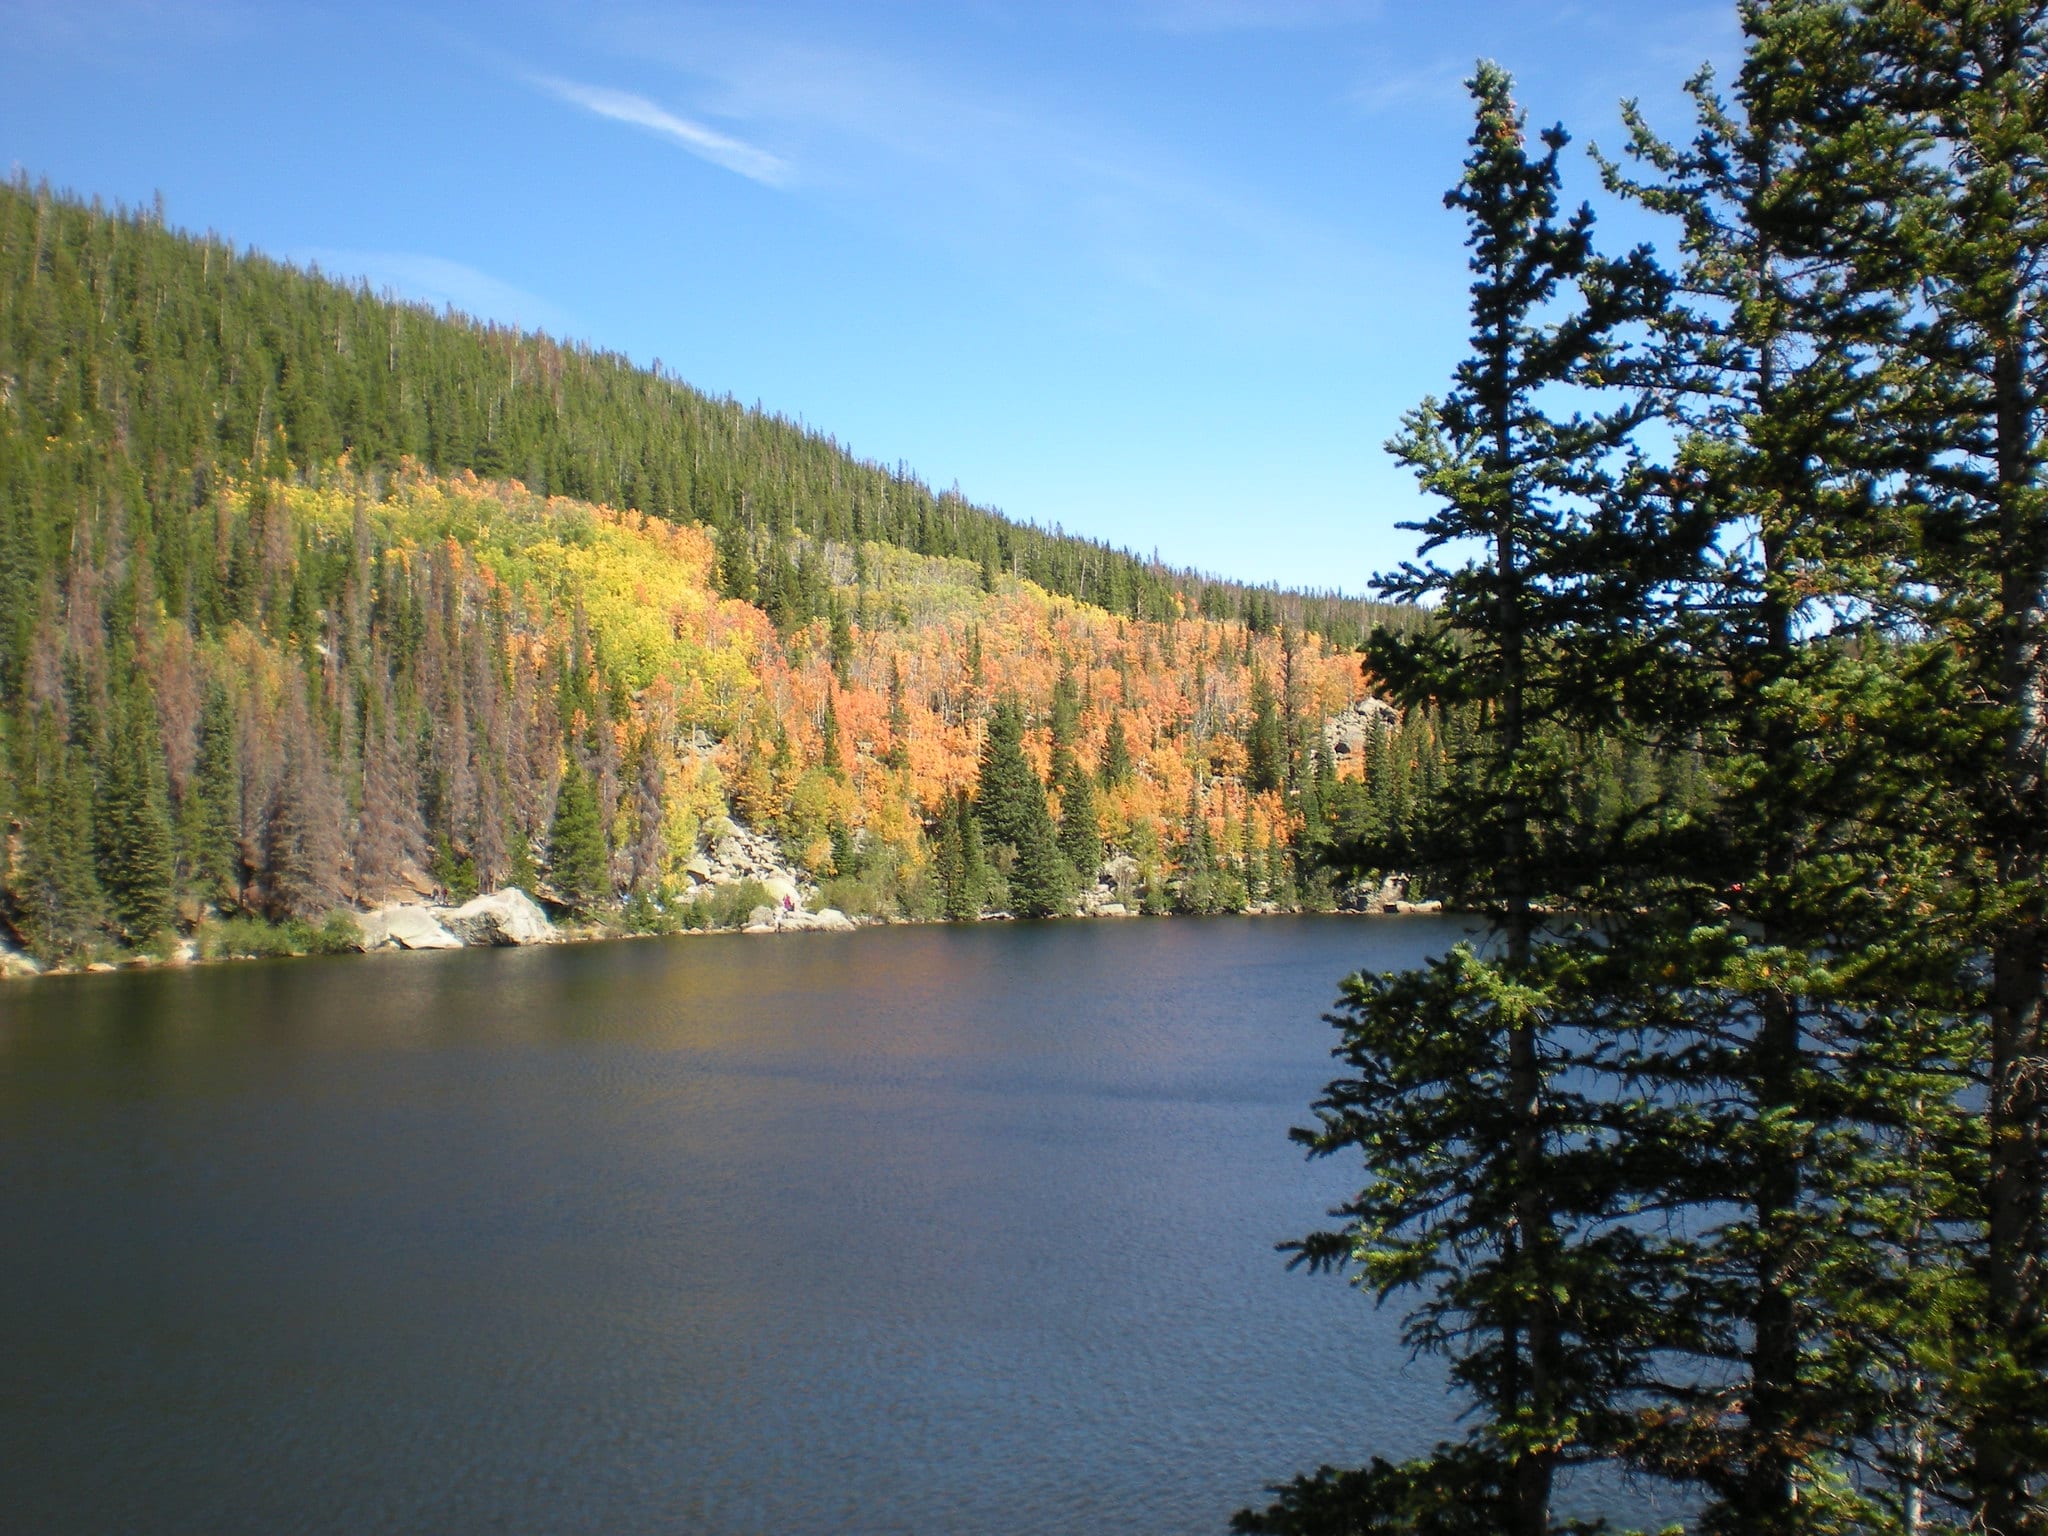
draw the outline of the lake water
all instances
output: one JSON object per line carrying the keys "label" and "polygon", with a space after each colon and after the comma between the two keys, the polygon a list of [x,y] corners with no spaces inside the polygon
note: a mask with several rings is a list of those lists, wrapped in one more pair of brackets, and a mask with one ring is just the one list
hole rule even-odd
{"label": "lake water", "polygon": [[1405,1362],[1397,1322],[1336,1279],[1286,1272],[1274,1249],[1359,1182],[1356,1167],[1306,1163],[1285,1136],[1332,1070],[1326,1010],[1345,971],[1403,966],[1451,941],[1448,922],[1408,918],[1145,921],[884,929],[843,936],[710,937],[527,950],[357,957],[59,979],[0,988],[0,1518],[15,1533],[705,1532],[1215,1533],[1266,1484],[1319,1463],[1417,1452],[1454,1428],[1436,1365]]}

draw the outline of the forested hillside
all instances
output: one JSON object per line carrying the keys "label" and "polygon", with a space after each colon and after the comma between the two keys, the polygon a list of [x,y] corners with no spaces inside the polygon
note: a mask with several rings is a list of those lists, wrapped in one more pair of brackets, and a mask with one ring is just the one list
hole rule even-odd
{"label": "forested hillside", "polygon": [[0,396],[6,436],[0,461],[0,606],[15,616],[0,681],[18,681],[19,639],[40,573],[91,503],[117,500],[148,527],[170,609],[183,607],[190,559],[186,530],[214,480],[252,463],[275,477],[307,473],[346,454],[361,471],[389,471],[408,461],[436,473],[517,478],[531,489],[709,526],[729,560],[752,561],[796,532],[849,544],[873,540],[926,554],[959,557],[1129,617],[1170,618],[1191,602],[1204,616],[1307,629],[1355,645],[1373,622],[1402,622],[1400,610],[1327,595],[1282,593],[1166,568],[1097,542],[1021,524],[851,455],[832,439],[608,354],[405,304],[164,227],[159,214],[110,214],[19,180],[0,189]]}
{"label": "forested hillside", "polygon": [[1384,729],[1372,791],[1342,787],[1321,723],[1367,687],[1353,644],[1371,619],[1403,621],[1406,611],[1203,580],[1085,541],[1018,525],[850,457],[830,441],[609,357],[425,312],[17,185],[0,193],[0,803],[8,828],[0,918],[46,958],[152,944],[226,915],[299,922],[417,892],[524,886],[573,909],[672,924],[687,905],[686,864],[722,816],[772,832],[841,905],[916,916],[1062,912],[1111,851],[1133,904],[1200,911],[1329,900],[1335,849],[1357,864],[1396,847],[1439,756],[1430,711]]}

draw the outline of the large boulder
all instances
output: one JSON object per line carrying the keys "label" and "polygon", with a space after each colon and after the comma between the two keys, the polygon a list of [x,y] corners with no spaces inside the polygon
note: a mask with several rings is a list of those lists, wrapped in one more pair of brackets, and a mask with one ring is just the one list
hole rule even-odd
{"label": "large boulder", "polygon": [[771,925],[775,931],[790,932],[851,931],[856,925],[843,912],[833,908],[826,908],[814,913],[802,910],[781,913],[774,918]]}
{"label": "large boulder", "polygon": [[365,951],[395,946],[407,950],[443,950],[463,947],[463,941],[445,930],[428,908],[414,904],[402,904],[378,909],[361,916],[357,919]]}
{"label": "large boulder", "polygon": [[1374,698],[1361,698],[1331,717],[1324,723],[1324,736],[1335,757],[1348,759],[1362,755],[1375,731],[1399,725],[1399,713],[1390,703]]}
{"label": "large boulder", "polygon": [[523,890],[509,888],[479,896],[459,907],[435,912],[442,927],[464,944],[475,946],[511,946],[553,942],[559,935],[540,907]]}

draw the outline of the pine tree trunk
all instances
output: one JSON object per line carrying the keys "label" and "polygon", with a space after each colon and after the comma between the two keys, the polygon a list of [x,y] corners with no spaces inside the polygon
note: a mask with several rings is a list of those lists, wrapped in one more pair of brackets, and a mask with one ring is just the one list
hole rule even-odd
{"label": "pine tree trunk", "polygon": [[[1986,1286],[1992,1328],[2014,1357],[2008,1365],[2023,1377],[2037,1372],[2042,1308],[2043,1208],[2043,1116],[2048,1110],[2048,942],[2042,911],[2044,877],[2048,877],[2048,774],[2048,524],[2031,504],[2032,414],[2026,392],[2024,321],[2015,292],[2010,329],[1994,358],[2000,479],[1999,544],[2002,553],[1999,694],[2012,715],[2003,750],[2004,802],[1993,811],[2002,827],[1995,853],[2002,883],[2021,898],[1991,942],[1989,1156]],[[2032,1425],[1999,1424],[2007,1412],[2002,1403],[1993,1407],[1994,1422],[1977,1426],[1975,1462],[1985,1529],[1994,1536],[2016,1536],[2044,1528],[2043,1512],[2029,1490],[2043,1470],[2016,1452],[2012,1435]],[[2023,1417],[2038,1421],[2041,1409],[2017,1405]]]}

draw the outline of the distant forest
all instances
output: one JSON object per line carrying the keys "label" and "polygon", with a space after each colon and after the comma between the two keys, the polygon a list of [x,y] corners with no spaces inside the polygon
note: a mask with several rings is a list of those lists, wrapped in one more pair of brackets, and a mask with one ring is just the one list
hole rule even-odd
{"label": "distant forest", "polygon": [[165,228],[159,212],[108,211],[18,180],[0,191],[0,402],[6,409],[0,476],[0,607],[12,620],[0,642],[0,688],[18,687],[40,579],[91,505],[120,500],[150,541],[164,598],[176,612],[206,576],[182,535],[218,479],[250,465],[271,476],[302,475],[345,456],[358,472],[388,472],[409,461],[435,473],[518,478],[528,489],[713,527],[728,558],[794,533],[853,544],[872,540],[928,555],[961,558],[1128,617],[1162,620],[1185,612],[1270,629],[1283,624],[1355,648],[1375,623],[1405,621],[1394,605],[1238,583],[1162,565],[1096,541],[1013,521],[895,470],[857,459],[833,439],[601,351],[444,314]]}
{"label": "distant forest", "polygon": [[1330,904],[1342,880],[1396,866],[1460,724],[1426,707],[1381,721],[1377,737],[1340,762],[1322,726],[1369,687],[1357,648],[1373,630],[1414,628],[1417,609],[1220,581],[1003,517],[851,456],[831,440],[606,355],[406,305],[19,181],[0,190],[0,821],[0,924],[47,961],[153,947],[244,919],[297,926],[302,945],[336,909],[520,884],[571,911],[659,926],[697,920],[687,865],[727,816],[774,833],[830,900],[856,912],[928,916],[1064,912],[1112,854],[1118,898],[1151,911]]}

